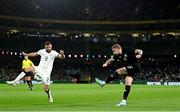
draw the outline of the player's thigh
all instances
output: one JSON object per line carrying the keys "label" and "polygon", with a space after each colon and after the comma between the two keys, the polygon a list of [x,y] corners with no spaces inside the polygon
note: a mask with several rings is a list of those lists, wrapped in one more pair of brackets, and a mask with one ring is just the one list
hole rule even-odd
{"label": "player's thigh", "polygon": [[44,85],[44,90],[48,91],[49,89],[49,85],[45,84]]}
{"label": "player's thigh", "polygon": [[25,79],[27,81],[31,81],[31,76],[26,76]]}
{"label": "player's thigh", "polygon": [[126,69],[126,67],[123,67],[118,69],[117,68],[116,72],[121,75],[125,74],[129,74],[128,73]]}
{"label": "player's thigh", "polygon": [[133,81],[133,80],[132,76],[126,76],[125,79],[125,85],[131,85]]}

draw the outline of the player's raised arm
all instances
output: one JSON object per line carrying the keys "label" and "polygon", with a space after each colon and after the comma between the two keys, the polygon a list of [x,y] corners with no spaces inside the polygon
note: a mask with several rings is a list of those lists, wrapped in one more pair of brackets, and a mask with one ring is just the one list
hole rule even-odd
{"label": "player's raised arm", "polygon": [[142,57],[143,51],[144,50],[139,49],[135,49],[135,54],[137,59],[140,59]]}
{"label": "player's raised arm", "polygon": [[103,65],[103,67],[106,67],[110,64],[112,64],[110,63],[114,61],[114,59],[112,58],[108,59]]}
{"label": "player's raised arm", "polygon": [[35,57],[39,55],[35,52],[29,53],[22,52],[23,55],[26,56],[31,57]]}
{"label": "player's raised arm", "polygon": [[64,59],[65,57],[64,52],[65,51],[61,50],[59,52],[58,58],[60,59]]}

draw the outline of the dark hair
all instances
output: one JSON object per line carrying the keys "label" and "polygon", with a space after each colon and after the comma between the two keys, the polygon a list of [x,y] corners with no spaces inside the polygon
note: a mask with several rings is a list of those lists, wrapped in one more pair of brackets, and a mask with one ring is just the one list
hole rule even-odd
{"label": "dark hair", "polygon": [[119,44],[115,44],[110,48],[114,49],[112,48],[117,48],[121,49],[121,46]]}
{"label": "dark hair", "polygon": [[48,45],[52,44],[51,43],[50,41],[47,41],[43,44]]}

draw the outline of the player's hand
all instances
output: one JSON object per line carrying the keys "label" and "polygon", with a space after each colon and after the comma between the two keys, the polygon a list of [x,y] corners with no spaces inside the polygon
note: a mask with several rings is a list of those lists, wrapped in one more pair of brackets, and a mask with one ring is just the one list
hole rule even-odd
{"label": "player's hand", "polygon": [[63,52],[65,51],[61,50],[59,52],[61,55],[65,53]]}
{"label": "player's hand", "polygon": [[143,56],[139,54],[135,56],[137,57],[135,58],[139,59]]}
{"label": "player's hand", "polygon": [[108,66],[106,62],[105,64],[104,62],[103,67],[107,67]]}

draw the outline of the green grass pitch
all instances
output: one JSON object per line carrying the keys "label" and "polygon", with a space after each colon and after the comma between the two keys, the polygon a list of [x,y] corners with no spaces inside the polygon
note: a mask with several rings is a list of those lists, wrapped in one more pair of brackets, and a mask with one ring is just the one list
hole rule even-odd
{"label": "green grass pitch", "polygon": [[15,111],[13,110],[20,111],[124,111],[122,110],[131,111],[180,111],[180,86],[157,86],[137,85],[133,85],[131,92],[128,99],[128,104],[125,108],[119,107],[115,107],[115,104],[120,101],[123,93],[124,87],[123,85],[115,84],[107,85],[102,88],[95,84],[51,84],[51,88],[54,99],[53,103],[48,103],[47,97],[42,88],[42,85],[34,85],[34,90],[30,92],[27,88],[27,85],[22,84],[15,87],[10,86],[5,84],[0,84],[0,111]]}

